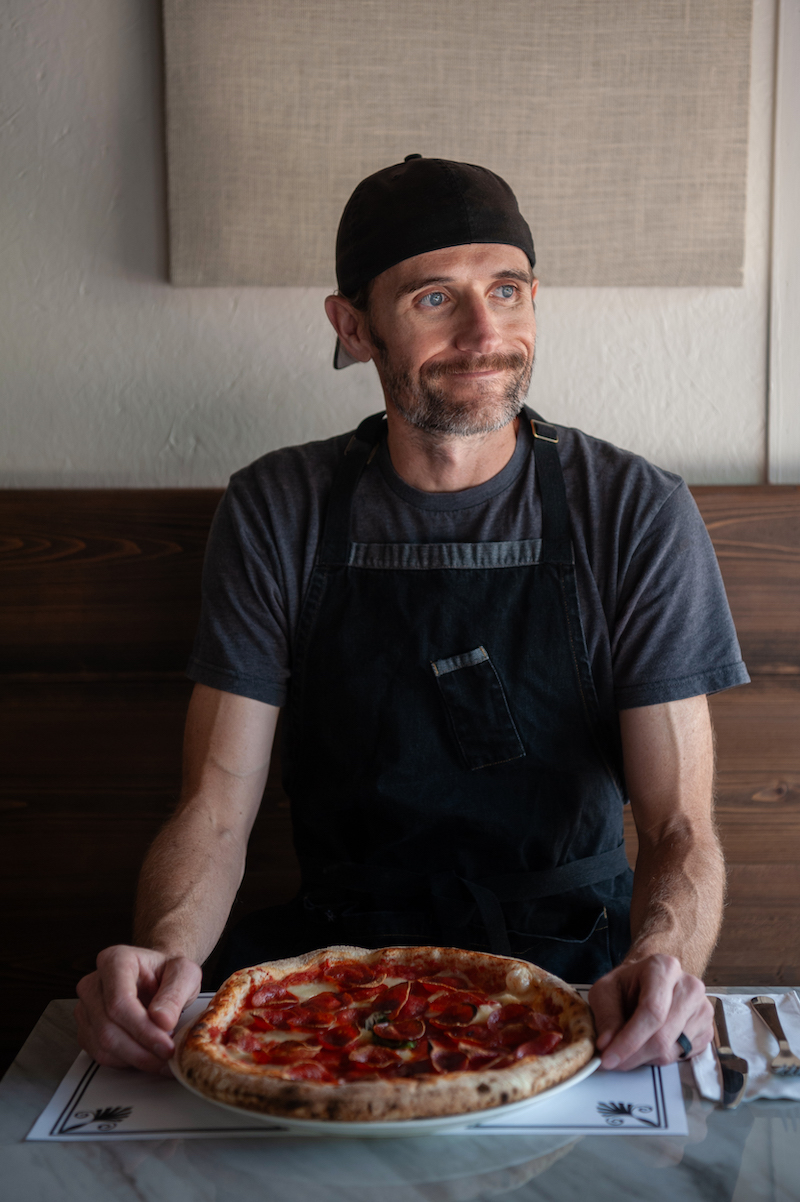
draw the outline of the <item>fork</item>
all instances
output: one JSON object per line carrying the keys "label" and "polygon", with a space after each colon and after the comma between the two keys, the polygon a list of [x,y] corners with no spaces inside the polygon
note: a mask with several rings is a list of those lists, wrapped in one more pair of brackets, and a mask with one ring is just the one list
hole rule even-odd
{"label": "fork", "polygon": [[780,1049],[778,1053],[769,1064],[770,1071],[780,1076],[791,1076],[800,1075],[800,1059],[791,1052],[785,1033],[780,1022],[774,1001],[768,996],[759,995],[751,999],[750,1004],[755,1013],[760,1017],[777,1041]]}

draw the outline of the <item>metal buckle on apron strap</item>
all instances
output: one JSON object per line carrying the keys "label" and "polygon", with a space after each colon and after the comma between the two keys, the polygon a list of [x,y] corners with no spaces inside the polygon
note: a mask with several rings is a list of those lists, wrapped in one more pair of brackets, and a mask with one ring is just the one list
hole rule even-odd
{"label": "metal buckle on apron strap", "polygon": [[[557,444],[559,440],[555,427],[547,423],[531,419],[531,425],[534,437],[543,441]],[[545,429],[551,433],[548,434],[538,432]]]}

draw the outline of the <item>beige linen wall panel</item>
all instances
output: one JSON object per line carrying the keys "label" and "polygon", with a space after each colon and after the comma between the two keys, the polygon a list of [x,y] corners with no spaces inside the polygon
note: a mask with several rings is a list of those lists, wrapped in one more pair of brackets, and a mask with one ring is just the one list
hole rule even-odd
{"label": "beige linen wall panel", "polygon": [[331,285],[334,280],[333,249],[337,222],[345,200],[361,177],[414,153],[482,163],[509,179],[533,228],[542,280],[553,285],[740,285],[743,259],[751,14],[751,0],[293,0],[165,0],[171,273],[175,285]]}

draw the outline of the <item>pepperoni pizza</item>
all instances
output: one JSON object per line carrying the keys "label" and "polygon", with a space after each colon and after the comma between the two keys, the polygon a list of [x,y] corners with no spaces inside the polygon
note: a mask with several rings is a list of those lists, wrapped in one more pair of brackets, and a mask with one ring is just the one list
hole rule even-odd
{"label": "pepperoni pizza", "polygon": [[479,1111],[532,1096],[573,1075],[593,1056],[595,1032],[589,1007],[567,984],[524,961],[450,948],[388,948],[375,950],[335,947],[241,970],[224,984],[201,1017],[181,1036],[176,1054],[182,1076],[192,1086],[214,1100],[277,1116],[338,1121],[382,1121],[421,1118]]}

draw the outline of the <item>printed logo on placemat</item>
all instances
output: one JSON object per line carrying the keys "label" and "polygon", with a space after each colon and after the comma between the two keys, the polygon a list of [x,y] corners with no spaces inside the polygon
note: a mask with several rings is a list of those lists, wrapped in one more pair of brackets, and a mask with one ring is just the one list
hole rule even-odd
{"label": "printed logo on placemat", "polygon": [[61,1128],[61,1134],[70,1134],[80,1130],[83,1134],[108,1132],[116,1129],[119,1124],[129,1117],[133,1111],[133,1107],[111,1107],[99,1108],[93,1111],[77,1111],[72,1114],[71,1119],[82,1120]]}
{"label": "printed logo on placemat", "polygon": [[659,1122],[642,1116],[646,1114],[653,1114],[653,1109],[652,1105],[618,1102],[599,1102],[596,1109],[609,1126],[624,1126],[626,1118],[632,1118],[655,1129],[660,1126]]}

